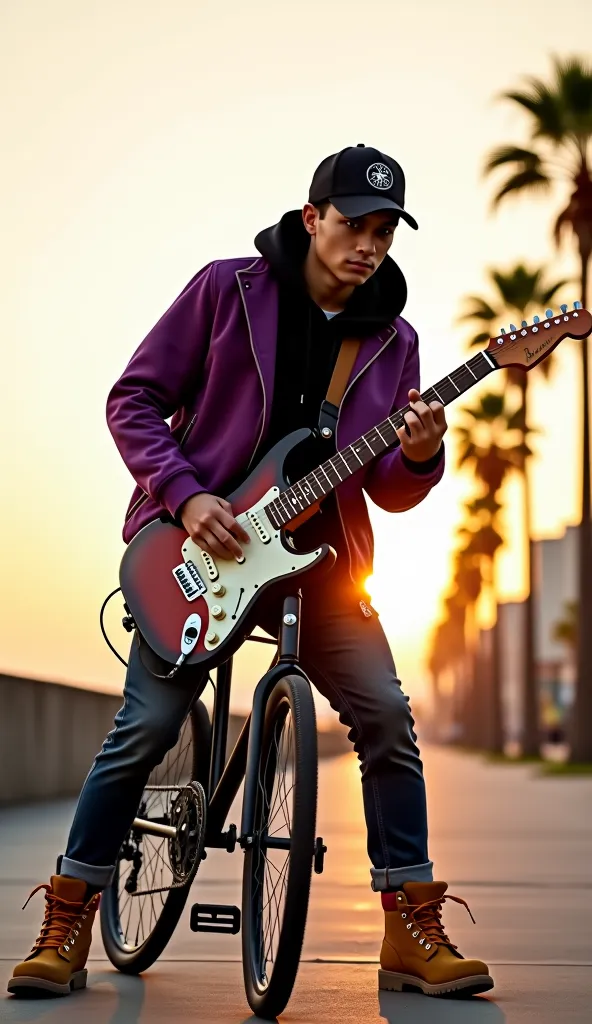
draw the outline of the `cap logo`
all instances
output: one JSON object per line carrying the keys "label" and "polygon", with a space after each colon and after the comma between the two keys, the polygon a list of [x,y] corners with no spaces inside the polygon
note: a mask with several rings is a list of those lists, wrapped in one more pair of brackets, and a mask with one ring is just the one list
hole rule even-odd
{"label": "cap logo", "polygon": [[369,166],[366,175],[369,184],[375,188],[382,191],[390,189],[393,184],[393,175],[391,170],[385,163],[377,162]]}

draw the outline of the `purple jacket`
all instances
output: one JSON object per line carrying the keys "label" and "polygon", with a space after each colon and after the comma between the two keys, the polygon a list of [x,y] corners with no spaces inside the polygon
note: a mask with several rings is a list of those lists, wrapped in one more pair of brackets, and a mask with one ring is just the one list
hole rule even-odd
{"label": "purple jacket", "polygon": [[[250,466],[268,426],[271,409],[278,316],[278,286],[264,257],[215,261],[199,271],[143,341],[107,397],[107,422],[122,458],[137,483],[128,508],[123,533],[126,544],[146,524],[167,510],[173,517],[187,498],[203,490],[224,497],[226,484]],[[336,432],[337,447],[342,448],[408,402],[409,388],[419,388],[418,334],[399,316],[387,329],[363,340],[343,399]],[[372,572],[373,536],[363,491],[385,511],[402,512],[418,504],[443,475],[444,458],[432,473],[418,474],[406,468],[399,448],[385,453],[338,486],[336,494],[350,554],[350,573],[358,583]]]}

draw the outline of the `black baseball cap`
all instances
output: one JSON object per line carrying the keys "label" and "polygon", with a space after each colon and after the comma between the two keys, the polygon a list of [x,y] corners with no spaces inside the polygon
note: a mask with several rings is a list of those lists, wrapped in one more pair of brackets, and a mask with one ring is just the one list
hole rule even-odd
{"label": "black baseball cap", "polygon": [[316,206],[328,201],[344,216],[354,218],[382,210],[393,210],[413,228],[417,230],[418,222],[404,209],[405,179],[403,170],[395,160],[374,148],[359,144],[355,147],[348,147],[322,161],[314,174],[309,193],[309,202]]}

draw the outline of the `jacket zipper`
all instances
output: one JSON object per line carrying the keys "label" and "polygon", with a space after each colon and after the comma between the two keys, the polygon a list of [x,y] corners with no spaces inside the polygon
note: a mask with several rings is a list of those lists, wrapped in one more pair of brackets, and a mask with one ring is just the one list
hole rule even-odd
{"label": "jacket zipper", "polygon": [[183,448],[182,447],[186,440],[197,418],[197,414],[194,414],[192,418],[182,436],[179,442],[179,448]]}
{"label": "jacket zipper", "polygon": [[252,352],[260,380],[263,396],[263,412],[261,429],[253,452],[246,469],[245,472],[248,473],[255,457],[263,435],[265,425],[266,409],[266,395],[262,372],[260,366],[256,353],[253,341],[252,331],[246,304],[239,276],[239,273],[247,273],[254,264],[242,271],[236,271],[235,275],[237,280],[247,324]]}
{"label": "jacket zipper", "polygon": [[[397,333],[396,328],[383,345],[367,364],[365,364],[356,376],[349,384],[346,389],[338,410],[338,412],[335,429],[335,439],[337,448],[337,434],[339,423],[339,419],[345,398],[353,385],[359,378],[372,364],[385,349]],[[340,507],[337,487],[335,493],[335,499],[342,530],[345,540],[348,553],[348,557],[349,563],[348,570],[352,584],[355,589],[356,585],[351,572],[351,551]],[[370,617],[372,613],[365,601],[360,601],[360,607],[363,613],[366,617]]]}
{"label": "jacket zipper", "polygon": [[[148,499],[149,495],[144,491],[136,501],[129,511],[124,521],[127,522],[130,518],[144,502]],[[191,420],[185,430],[179,442],[179,448],[181,449],[187,438],[197,418],[197,414],[194,414]]]}

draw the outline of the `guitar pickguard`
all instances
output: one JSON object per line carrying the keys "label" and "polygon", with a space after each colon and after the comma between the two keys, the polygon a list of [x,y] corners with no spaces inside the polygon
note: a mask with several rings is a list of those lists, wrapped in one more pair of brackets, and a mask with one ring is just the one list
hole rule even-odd
{"label": "guitar pickguard", "polygon": [[314,563],[322,553],[321,547],[305,554],[284,548],[280,534],[272,525],[262,509],[280,493],[279,487],[272,487],[255,505],[237,518],[250,537],[250,543],[243,545],[244,562],[216,559],[215,564],[218,573],[215,585],[223,588],[223,593],[213,593],[213,584],[206,574],[200,548],[189,537],[182,547],[182,555],[185,562],[190,562],[201,569],[200,575],[206,584],[206,591],[202,596],[209,608],[209,628],[203,640],[206,650],[215,651],[236,628],[253,598],[266,584],[289,576],[297,570],[301,570]]}

